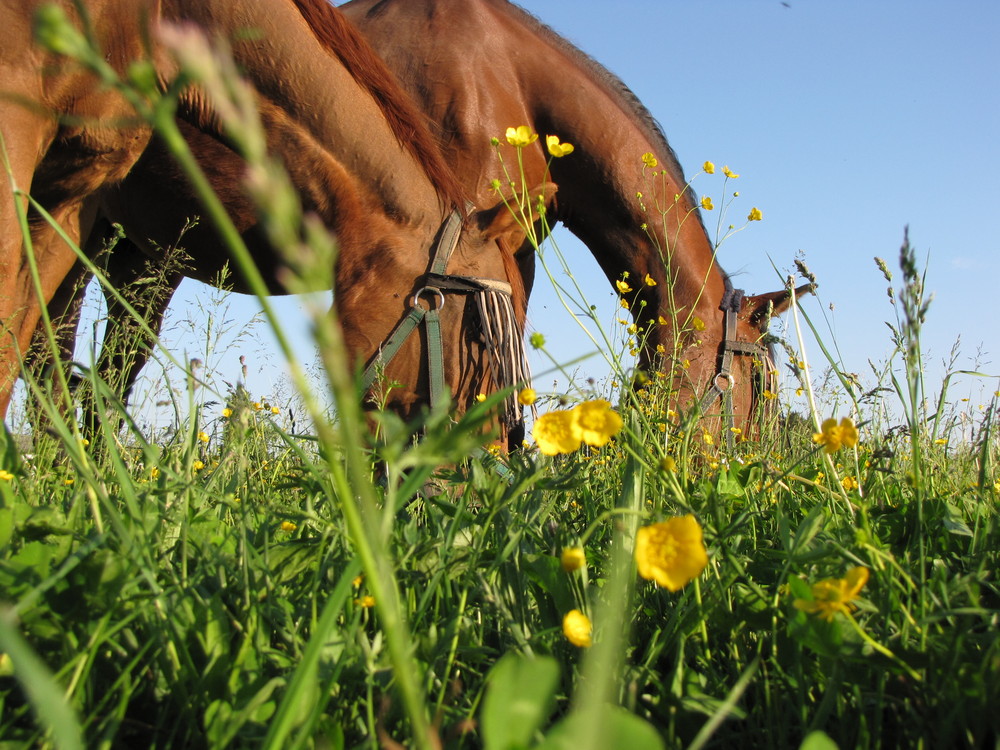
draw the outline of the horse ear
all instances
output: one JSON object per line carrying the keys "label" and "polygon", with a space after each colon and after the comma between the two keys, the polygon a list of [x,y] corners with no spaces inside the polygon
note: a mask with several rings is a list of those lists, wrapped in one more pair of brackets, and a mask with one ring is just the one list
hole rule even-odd
{"label": "horse ear", "polygon": [[[788,310],[791,304],[792,295],[786,288],[779,291],[746,297],[744,301],[744,307],[751,322],[761,325],[765,324],[770,318],[783,314]],[[807,293],[813,292],[814,284],[806,284],[795,289],[793,293],[796,300]]]}
{"label": "horse ear", "polygon": [[[498,239],[509,239],[510,235],[519,234],[520,238],[515,242],[511,241],[511,246],[519,246],[523,240],[524,230],[519,224],[520,216],[516,216],[502,200],[490,209],[485,209],[476,213],[474,218],[485,238],[489,240]],[[526,197],[526,205],[530,213],[531,224],[539,219],[542,213],[540,209],[547,208],[558,190],[556,183],[545,182],[532,189]]]}

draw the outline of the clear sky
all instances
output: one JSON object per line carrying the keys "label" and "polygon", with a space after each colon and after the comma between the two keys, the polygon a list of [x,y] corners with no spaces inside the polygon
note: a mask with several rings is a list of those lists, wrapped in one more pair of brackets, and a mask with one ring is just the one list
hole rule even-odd
{"label": "clear sky", "polygon": [[[990,0],[650,0],[525,0],[522,5],[606,66],[634,90],[663,127],[689,177],[707,159],[742,175],[732,186],[742,194],[731,215],[742,218],[752,205],[762,209],[764,219],[727,241],[720,252],[721,263],[749,293],[775,290],[780,284],[771,262],[785,275],[799,256],[819,278],[820,298],[804,302],[815,321],[830,326],[823,339],[838,343],[845,370],[868,376],[868,360],[883,361],[892,349],[885,322],[895,317],[872,256],[885,257],[899,282],[897,261],[904,225],[928,270],[927,287],[934,295],[923,340],[932,384],[940,383],[941,363],[961,335],[959,366],[1000,375],[996,327],[1000,257],[995,219],[1000,202],[1000,55],[1000,3]],[[567,361],[593,348],[584,338],[575,336],[558,303],[539,284],[531,301],[530,322],[546,335],[556,356]],[[615,298],[584,247],[564,231],[556,239],[606,321],[614,318]],[[196,308],[207,292],[187,281],[173,308],[172,328],[177,346],[199,356],[190,338],[176,336],[186,319],[201,325]],[[248,346],[250,390],[265,396],[281,377],[280,359]],[[238,376],[240,344],[225,345],[214,361],[230,382]],[[237,325],[253,316],[253,300],[232,296],[228,313]],[[607,369],[596,359],[580,366],[581,375],[603,376]],[[281,308],[290,328],[305,329],[295,322],[294,303]],[[709,194],[719,181],[697,183]],[[982,384],[967,380],[974,394]]]}
{"label": "clear sky", "polygon": [[[751,204],[761,207],[765,219],[727,241],[720,252],[721,263],[749,293],[777,288],[771,261],[784,273],[799,253],[820,281],[820,297],[804,303],[815,321],[832,326],[823,339],[838,342],[846,371],[867,375],[867,360],[883,361],[892,350],[885,321],[895,319],[872,256],[885,257],[899,282],[898,251],[906,224],[919,257],[928,264],[927,288],[934,293],[923,339],[931,384],[940,384],[941,363],[960,335],[962,356],[956,366],[1000,374],[996,309],[1000,243],[994,225],[999,205],[1000,126],[1000,2],[969,0],[945,3],[916,0],[719,0],[596,2],[589,0],[536,0],[523,5],[625,80],[660,122],[689,177],[707,159],[741,174],[734,185],[742,194],[732,216],[742,218]],[[552,304],[538,294],[533,299],[535,326],[546,330],[551,324],[537,309]],[[560,238],[560,247],[574,258],[585,254],[585,248]],[[594,268],[585,273],[599,281],[594,292],[613,302]],[[981,345],[987,356],[973,362]],[[974,393],[981,381],[968,381]]]}

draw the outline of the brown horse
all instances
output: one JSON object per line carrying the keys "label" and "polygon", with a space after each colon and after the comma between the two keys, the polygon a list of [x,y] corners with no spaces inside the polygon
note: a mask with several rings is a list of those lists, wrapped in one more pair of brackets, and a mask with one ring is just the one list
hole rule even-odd
{"label": "brown horse", "polygon": [[[629,296],[637,322],[652,329],[642,354],[649,366],[662,346],[668,367],[689,361],[680,383],[689,401],[695,393],[707,411],[718,411],[718,399],[741,425],[747,422],[759,395],[760,376],[768,374],[767,352],[759,343],[768,314],[779,314],[790,301],[785,291],[745,298],[735,290],[715,260],[714,248],[701,222],[676,157],[655,121],[629,90],[601,66],[520,9],[503,0],[355,0],[341,7],[410,90],[437,128],[447,155],[467,189],[479,200],[491,199],[491,182],[504,176],[490,139],[512,125],[526,124],[544,134],[552,133],[578,146],[575,155],[551,163],[551,178],[560,185],[558,205],[549,215],[562,222],[589,247],[612,283],[628,272],[636,291]],[[547,156],[540,141],[526,149],[524,163],[529,183],[545,179]],[[530,290],[535,265],[529,244],[517,254],[525,285]],[[655,181],[643,173],[641,157],[650,152],[659,160]],[[643,192],[645,206],[666,205],[663,216],[648,213],[635,195]],[[638,284],[648,275],[656,285]],[[558,71],[558,85],[553,85],[553,71]]]}
{"label": "brown horse", "polygon": [[[423,363],[420,335],[398,342],[399,354],[385,368],[385,377],[404,384],[390,393],[389,405],[406,415],[436,392],[450,391],[466,400],[516,382],[518,373],[474,331],[476,305],[466,299],[492,295],[501,301],[513,297],[512,309],[524,307],[519,277],[507,246],[518,247],[524,235],[501,205],[465,217],[465,195],[444,161],[419,114],[357,32],[324,0],[229,0],[208,4],[189,0],[162,0],[162,19],[188,22],[234,43],[233,56],[252,85],[271,152],[280,156],[306,208],[319,216],[338,241],[336,304],[348,347],[360,361],[373,361],[398,325],[428,307],[445,309],[425,316],[437,320],[433,347],[439,362]],[[149,241],[149,250],[169,244],[187,217],[200,211],[193,195],[160,145],[155,142],[147,148],[120,186],[101,190],[99,212],[123,223],[131,236]],[[181,97],[179,114],[187,140],[261,267],[279,290],[283,258],[266,240],[242,187],[242,161],[228,146],[217,117],[200,91],[191,91]],[[189,274],[208,280],[225,262],[210,227],[197,227],[184,240],[192,260]],[[546,184],[538,192],[542,197],[555,188]],[[429,255],[432,247],[443,248],[435,259]],[[115,252],[128,265],[132,258]]]}
{"label": "brown horse", "polygon": [[[761,380],[774,366],[760,342],[770,316],[782,313],[791,301],[787,291],[743,297],[716,262],[713,248],[677,158],[658,124],[626,85],[577,48],[508,0],[353,0],[339,7],[378,51],[438,127],[448,157],[467,188],[480,198],[489,195],[491,181],[504,175],[489,138],[502,134],[507,126],[525,124],[542,134],[553,134],[577,147],[574,155],[549,162],[543,138],[524,150],[524,166],[529,184],[549,174],[560,190],[551,218],[561,222],[589,248],[612,285],[626,273],[634,291],[627,295],[636,324],[651,331],[641,358],[647,367],[657,360],[659,346],[667,367],[689,361],[682,375],[683,401],[696,394],[705,411],[733,411],[736,423],[746,425],[754,408]],[[529,293],[535,269],[528,244],[517,255]],[[657,158],[656,180],[643,170],[643,154]],[[648,275],[656,285],[643,284]]]}

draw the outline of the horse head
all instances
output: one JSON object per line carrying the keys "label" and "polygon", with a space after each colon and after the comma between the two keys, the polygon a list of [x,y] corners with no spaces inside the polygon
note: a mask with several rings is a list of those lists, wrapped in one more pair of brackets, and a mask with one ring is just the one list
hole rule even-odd
{"label": "horse head", "polygon": [[[524,242],[525,229],[503,201],[485,210],[455,210],[444,220],[428,250],[418,254],[406,250],[406,238],[396,235],[397,244],[359,258],[364,268],[347,268],[353,261],[342,257],[338,274],[341,286],[336,300],[348,347],[366,360],[363,381],[370,408],[389,408],[405,417],[443,400],[452,400],[459,413],[466,411],[482,398],[500,390],[510,390],[500,407],[498,417],[501,437],[511,446],[519,443],[524,429],[516,390],[529,384],[530,376],[523,346],[526,295],[512,252]],[[525,198],[532,224],[557,190],[553,183],[543,183]],[[372,288],[373,275],[379,276],[381,293],[355,292]]]}
{"label": "horse head", "polygon": [[811,284],[794,289],[749,296],[734,288],[726,276],[724,294],[711,330],[707,327],[684,349],[679,369],[684,373],[680,402],[694,409],[696,415],[708,419],[711,426],[721,429],[730,443],[739,435],[749,437],[757,434],[774,420],[778,372],[772,344],[768,337],[768,329],[771,319],[786,312],[794,299],[813,289]]}

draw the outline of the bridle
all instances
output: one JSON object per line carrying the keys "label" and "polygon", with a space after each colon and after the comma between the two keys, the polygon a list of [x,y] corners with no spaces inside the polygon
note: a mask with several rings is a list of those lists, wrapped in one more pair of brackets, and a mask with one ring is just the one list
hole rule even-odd
{"label": "bridle", "polygon": [[753,378],[751,388],[758,391],[751,393],[751,404],[763,397],[763,393],[768,375],[773,369],[773,359],[769,347],[762,343],[741,341],[737,337],[737,324],[744,297],[744,291],[740,289],[733,289],[727,278],[725,292],[719,308],[724,314],[723,325],[724,329],[718,357],[718,368],[709,387],[699,403],[699,409],[703,414],[716,400],[721,400],[724,423],[727,428],[726,433],[727,447],[732,448],[735,441],[735,416],[733,406],[733,393],[736,383],[733,373],[733,364],[736,355],[747,355],[759,358],[763,372],[761,378]]}
{"label": "bridle", "polygon": [[[512,287],[508,281],[447,273],[447,266],[458,244],[465,221],[463,214],[456,209],[444,221],[430,255],[429,271],[422,276],[422,285],[415,291],[408,310],[366,365],[362,380],[364,390],[369,390],[379,375],[422,323],[426,333],[426,361],[431,409],[449,397],[444,370],[443,338],[441,333],[440,312],[445,306],[447,295],[472,294],[476,300],[483,336],[483,344],[489,357],[491,376],[498,390],[514,386],[527,387],[531,382],[524,350],[522,332],[516,321],[512,299]],[[501,419],[508,430],[523,423],[522,411],[515,392],[505,400]]]}

